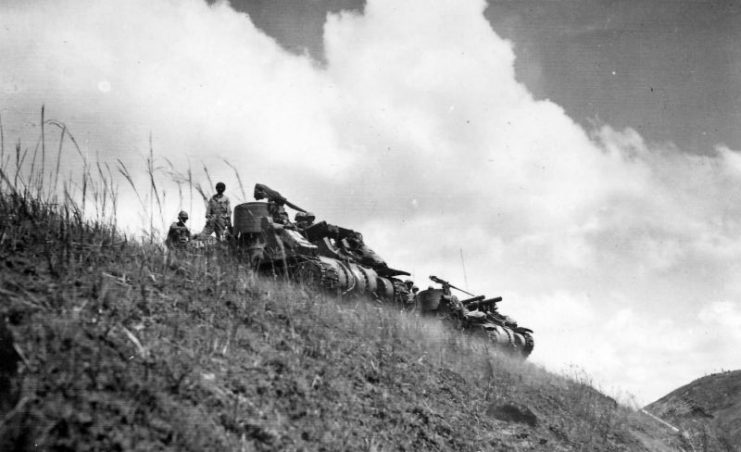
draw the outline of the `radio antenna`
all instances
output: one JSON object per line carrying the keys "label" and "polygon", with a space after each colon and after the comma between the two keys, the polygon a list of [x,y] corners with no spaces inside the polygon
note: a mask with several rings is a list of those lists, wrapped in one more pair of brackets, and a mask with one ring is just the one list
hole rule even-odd
{"label": "radio antenna", "polygon": [[468,284],[466,271],[464,257],[462,248],[460,248],[460,254],[461,262],[463,273],[465,287],[468,288],[469,286]]}

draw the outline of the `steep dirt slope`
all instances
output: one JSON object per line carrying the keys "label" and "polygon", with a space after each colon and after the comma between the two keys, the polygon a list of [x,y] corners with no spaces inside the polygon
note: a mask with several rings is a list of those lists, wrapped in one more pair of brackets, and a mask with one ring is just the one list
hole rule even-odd
{"label": "steep dirt slope", "polygon": [[84,222],[74,209],[57,212],[24,197],[1,195],[0,208],[0,315],[6,332],[0,352],[11,358],[3,373],[8,401],[0,413],[0,450],[44,450],[67,451],[104,450],[381,450],[610,451],[666,450],[667,445],[640,416],[590,387],[587,380],[557,377],[533,365],[494,354],[482,344],[436,324],[365,300],[339,300],[281,281],[268,281],[257,278],[225,249],[215,249],[196,255],[167,254],[157,245],[129,242],[107,225]]}
{"label": "steep dirt slope", "polygon": [[646,407],[648,411],[661,417],[685,431],[693,446],[699,450],[741,451],[741,370],[735,370],[705,376],[677,389]]}

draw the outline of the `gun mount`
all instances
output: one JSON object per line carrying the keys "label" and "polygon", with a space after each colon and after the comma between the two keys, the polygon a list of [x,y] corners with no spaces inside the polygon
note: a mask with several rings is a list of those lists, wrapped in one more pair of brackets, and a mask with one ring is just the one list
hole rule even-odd
{"label": "gun mount", "polygon": [[290,202],[278,192],[274,190],[263,184],[257,183],[254,188],[253,195],[256,200],[267,199],[269,203],[274,203],[280,205],[286,205],[291,208],[297,211],[301,212],[306,213],[307,211],[301,208]]}
{"label": "gun mount", "polygon": [[471,293],[459,288],[444,280],[433,275],[432,274],[429,278],[434,282],[439,284],[443,286],[443,288],[452,288],[473,297],[474,295]]}

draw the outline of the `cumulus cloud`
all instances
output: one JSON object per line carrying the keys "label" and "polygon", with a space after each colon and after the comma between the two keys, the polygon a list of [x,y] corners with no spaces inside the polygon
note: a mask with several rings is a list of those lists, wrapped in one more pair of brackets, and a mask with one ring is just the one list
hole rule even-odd
{"label": "cumulus cloud", "polygon": [[[483,17],[484,1],[414,1],[370,0],[362,13],[330,14],[325,25],[326,67],[286,51],[223,1],[211,6],[199,0],[64,1],[4,3],[0,20],[0,107],[6,136],[22,137],[30,147],[38,135],[38,108],[45,103],[48,116],[66,122],[89,157],[112,161],[118,158],[141,175],[150,133],[161,176],[167,180],[168,160],[181,173],[190,167],[204,185],[203,163],[214,178],[226,181],[234,201],[248,201],[251,184],[262,181],[329,221],[363,231],[369,243],[394,266],[411,270],[423,288],[430,273],[446,277],[474,291],[506,295],[501,309],[537,331],[534,360],[555,368],[573,363],[605,379],[605,384],[634,392],[647,402],[711,369],[685,359],[688,352],[703,354],[717,367],[740,367],[730,352],[733,326],[712,319],[725,305],[707,304],[716,300],[739,300],[741,285],[733,277],[741,262],[741,191],[741,155],[722,146],[701,156],[689,155],[671,145],[646,143],[638,133],[604,125],[584,131],[553,102],[535,99],[515,77],[513,44],[499,37]],[[191,205],[166,183],[165,216]],[[715,348],[707,348],[697,320],[716,334]],[[79,158],[67,151],[65,174],[79,173]],[[237,167],[248,192],[242,197],[236,178],[222,158]],[[198,228],[204,207],[195,201],[191,217]]]}

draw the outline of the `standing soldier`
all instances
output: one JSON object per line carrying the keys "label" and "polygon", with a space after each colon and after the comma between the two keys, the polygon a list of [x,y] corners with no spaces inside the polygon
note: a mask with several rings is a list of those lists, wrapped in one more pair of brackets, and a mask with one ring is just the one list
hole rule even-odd
{"label": "standing soldier", "polygon": [[232,212],[229,199],[224,195],[225,185],[223,182],[218,182],[215,186],[217,193],[209,200],[206,213],[207,222],[203,230],[200,235],[205,238],[215,232],[218,240],[223,240],[225,236],[225,232],[231,231],[231,216]]}
{"label": "standing soldier", "polygon": [[191,237],[190,231],[186,224],[189,217],[186,211],[181,211],[178,215],[178,221],[171,224],[168,233],[167,239],[165,243],[168,248],[185,248]]}

